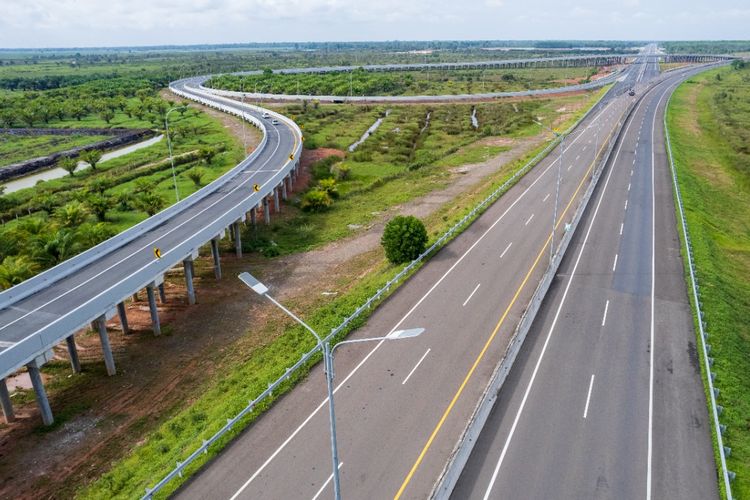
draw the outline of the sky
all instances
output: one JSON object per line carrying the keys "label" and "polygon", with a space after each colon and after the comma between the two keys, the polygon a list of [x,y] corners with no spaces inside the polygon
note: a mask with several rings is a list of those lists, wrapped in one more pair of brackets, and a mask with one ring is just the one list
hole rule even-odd
{"label": "sky", "polygon": [[296,41],[341,41],[495,39],[592,39],[667,40],[750,39],[750,0],[522,0],[156,0],[0,0],[0,48],[12,48],[171,45]]}

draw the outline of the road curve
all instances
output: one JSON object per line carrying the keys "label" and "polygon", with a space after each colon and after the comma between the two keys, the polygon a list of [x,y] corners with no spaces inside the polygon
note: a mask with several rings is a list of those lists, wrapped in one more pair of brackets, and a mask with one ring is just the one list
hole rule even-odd
{"label": "road curve", "polygon": [[[170,268],[189,258],[204,244],[220,235],[275,189],[298,163],[301,150],[301,130],[290,120],[273,112],[280,124],[276,125],[261,117],[262,109],[210,94],[196,88],[201,78],[179,80],[170,85],[173,92],[235,114],[244,113],[265,132],[262,143],[249,157],[219,179],[187,198],[132,228],[20,284],[0,293],[0,379],[34,360],[60,342],[102,315],[112,312],[118,303],[160,277]],[[154,248],[160,248],[161,258],[155,258]],[[259,192],[254,191],[253,184],[259,185]]]}

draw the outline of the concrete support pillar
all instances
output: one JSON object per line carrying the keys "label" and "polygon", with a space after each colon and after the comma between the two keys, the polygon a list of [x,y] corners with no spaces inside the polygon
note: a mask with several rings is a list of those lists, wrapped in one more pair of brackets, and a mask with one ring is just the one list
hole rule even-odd
{"label": "concrete support pillar", "polygon": [[155,298],[154,289],[154,284],[152,283],[147,286],[147,292],[152,322],[153,330],[155,335],[160,335],[161,333],[159,320],[158,311]]}
{"label": "concrete support pillar", "polygon": [[274,212],[279,214],[280,210],[279,189],[277,186],[273,191],[274,207]]}
{"label": "concrete support pillar", "polygon": [[219,242],[218,238],[213,238],[211,241],[211,247],[213,259],[214,266],[215,276],[217,280],[221,279],[221,267],[219,249]]}
{"label": "concrete support pillar", "polygon": [[72,368],[75,373],[80,373],[81,371],[80,361],[79,360],[74,335],[70,335],[70,336],[66,338],[66,343],[69,354],[71,364]]}
{"label": "concrete support pillar", "polygon": [[288,177],[288,184],[289,191],[293,191],[294,172],[296,170],[293,168]]}
{"label": "concrete support pillar", "polygon": [[234,222],[233,226],[236,257],[241,258],[242,257],[241,234],[241,226],[240,222]]}
{"label": "concrete support pillar", "polygon": [[109,376],[112,376],[116,374],[116,369],[106,327],[106,318],[103,314],[97,320],[98,331],[101,343],[106,368]]}
{"label": "concrete support pillar", "polygon": [[6,381],[4,378],[0,380],[0,406],[1,406],[5,421],[8,424],[15,421],[15,417],[8,389],[7,388]]}
{"label": "concrete support pillar", "polygon": [[161,303],[164,304],[167,302],[165,291],[164,284],[163,282],[158,285],[159,298]]}
{"label": "concrete support pillar", "polygon": [[27,364],[27,368],[33,387],[44,425],[48,426],[53,424],[54,420],[44,386],[39,368],[35,361],[30,362],[32,363]]}
{"label": "concrete support pillar", "polygon": [[287,185],[287,181],[289,177],[285,177],[282,181],[281,188],[281,194],[282,198],[285,202],[288,200]]}
{"label": "concrete support pillar", "polygon": [[271,220],[270,217],[269,204],[268,197],[264,197],[263,200],[263,204],[264,220],[266,225],[270,225]]}
{"label": "concrete support pillar", "polygon": [[191,259],[183,259],[183,265],[185,277],[188,299],[188,303],[193,306],[196,302],[195,295],[193,284],[193,268]]}
{"label": "concrete support pillar", "polygon": [[138,292],[134,292],[132,296],[132,301],[135,302],[139,301],[139,297]]}
{"label": "concrete support pillar", "polygon": [[255,227],[257,226],[257,211],[256,207],[253,207],[250,211],[250,218],[252,226]]}
{"label": "concrete support pillar", "polygon": [[129,327],[127,318],[125,305],[123,301],[117,304],[118,314],[124,335],[129,333]]}

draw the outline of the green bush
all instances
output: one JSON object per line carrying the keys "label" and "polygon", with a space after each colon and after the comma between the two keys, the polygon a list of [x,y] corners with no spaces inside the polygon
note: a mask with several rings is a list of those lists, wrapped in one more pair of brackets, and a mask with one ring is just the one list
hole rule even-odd
{"label": "green bush", "polygon": [[326,191],[316,188],[309,191],[302,197],[301,206],[301,210],[308,212],[320,212],[326,210],[332,205],[333,201],[330,196]]}
{"label": "green bush", "polygon": [[337,199],[339,196],[337,185],[337,181],[333,178],[328,178],[324,179],[321,179],[318,184],[318,189],[319,189],[325,192],[333,199]]}
{"label": "green bush", "polygon": [[422,221],[413,216],[397,216],[388,222],[385,228],[381,239],[381,243],[385,250],[386,256],[388,260],[395,264],[399,264],[413,260],[421,254],[425,249],[428,238],[425,227]]}
{"label": "green bush", "polygon": [[348,165],[341,163],[337,163],[331,166],[330,171],[334,178],[338,181],[342,181],[348,179],[350,174],[350,168]]}

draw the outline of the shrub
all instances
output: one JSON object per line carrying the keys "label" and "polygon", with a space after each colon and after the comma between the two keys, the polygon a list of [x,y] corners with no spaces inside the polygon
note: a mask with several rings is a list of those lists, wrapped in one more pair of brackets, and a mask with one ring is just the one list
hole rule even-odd
{"label": "shrub", "polygon": [[318,189],[319,189],[327,193],[332,199],[336,199],[339,197],[339,193],[337,187],[335,178],[326,178],[328,179],[323,179],[319,181],[318,185]]}
{"label": "shrub", "polygon": [[302,198],[301,205],[301,210],[308,212],[320,212],[326,210],[332,205],[333,201],[327,192],[317,188],[308,191]]}
{"label": "shrub", "polygon": [[338,181],[342,181],[348,179],[350,172],[350,167],[347,165],[342,163],[338,163],[331,166],[330,171],[334,178]]}
{"label": "shrub", "polygon": [[399,264],[413,260],[421,254],[425,249],[428,238],[425,227],[422,221],[412,216],[397,216],[388,222],[385,228],[381,239],[381,243],[385,250],[386,256],[391,263]]}

